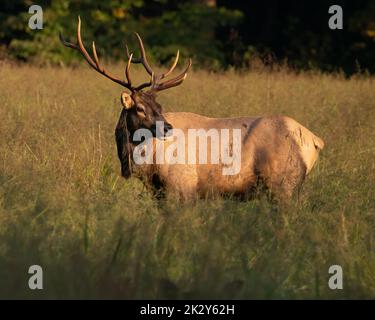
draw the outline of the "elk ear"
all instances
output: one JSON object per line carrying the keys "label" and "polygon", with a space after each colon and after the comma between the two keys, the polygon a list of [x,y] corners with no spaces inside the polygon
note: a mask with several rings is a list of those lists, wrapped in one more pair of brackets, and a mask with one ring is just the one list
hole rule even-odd
{"label": "elk ear", "polygon": [[131,95],[125,92],[123,92],[121,96],[121,102],[124,108],[128,110],[129,109],[134,105],[133,99],[132,99]]}

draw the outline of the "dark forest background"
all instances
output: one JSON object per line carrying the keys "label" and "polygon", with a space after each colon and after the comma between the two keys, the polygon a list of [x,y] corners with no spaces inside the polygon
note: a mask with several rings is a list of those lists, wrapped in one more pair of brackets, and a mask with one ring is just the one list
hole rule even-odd
{"label": "dark forest background", "polygon": [[[41,64],[60,64],[75,63],[79,57],[73,50],[68,50],[59,43],[58,34],[61,30],[66,37],[75,40],[77,18],[79,14],[83,21],[82,32],[87,48],[94,39],[101,56],[117,60],[124,58],[124,45],[126,41],[134,49],[133,31],[138,31],[144,38],[151,61],[162,64],[170,61],[178,48],[181,52],[183,57],[192,56],[196,66],[217,70],[230,67],[251,67],[254,61],[261,61],[266,64],[283,63],[298,69],[319,69],[325,71],[343,70],[347,75],[356,72],[375,72],[375,0],[344,0],[338,1],[316,0],[312,1],[252,0],[245,1],[235,0],[110,0],[106,1],[72,0],[53,0],[36,2],[27,0],[2,0],[0,10],[0,59],[13,59]],[[44,30],[32,30],[28,28],[29,13],[28,8],[33,4],[42,5],[44,17]],[[331,30],[328,26],[329,17],[328,8],[335,4],[342,5],[344,16],[344,30]]]}

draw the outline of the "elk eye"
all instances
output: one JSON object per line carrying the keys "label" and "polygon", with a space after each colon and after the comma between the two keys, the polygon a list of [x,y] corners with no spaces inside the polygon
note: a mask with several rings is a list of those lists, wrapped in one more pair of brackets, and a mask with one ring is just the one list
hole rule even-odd
{"label": "elk eye", "polygon": [[144,108],[143,108],[139,106],[137,106],[136,109],[137,112],[145,114],[145,112]]}

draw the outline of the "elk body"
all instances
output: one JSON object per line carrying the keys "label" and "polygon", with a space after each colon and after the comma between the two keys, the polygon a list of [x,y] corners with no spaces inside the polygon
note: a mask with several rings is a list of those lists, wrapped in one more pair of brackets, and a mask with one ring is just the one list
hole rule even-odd
{"label": "elk body", "polygon": [[[184,81],[191,64],[191,59],[183,72],[175,78],[161,81],[171,74],[177,65],[179,53],[170,69],[161,75],[156,75],[148,63],[142,39],[136,34],[141,54],[140,59],[134,59],[127,49],[128,61],[125,72],[127,81],[114,77],[101,66],[93,42],[93,51],[94,59],[92,59],[84,47],[81,39],[79,19],[77,31],[77,44],[68,43],[61,37],[63,44],[79,51],[94,69],[130,91],[121,93],[121,101],[123,108],[115,132],[118,154],[120,160],[122,177],[129,178],[132,173],[140,177],[148,184],[175,194],[185,199],[216,194],[231,194],[246,198],[256,195],[260,189],[268,189],[275,198],[289,198],[302,183],[317,161],[319,152],[324,146],[324,141],[293,119],[285,116],[226,118],[209,118],[194,113],[180,112],[163,113],[161,105],[156,102],[156,92],[179,85]],[[239,131],[240,151],[238,159],[238,169],[235,174],[223,175],[223,169],[228,165],[221,163],[170,163],[167,155],[163,164],[154,161],[150,164],[137,165],[134,161],[133,152],[141,142],[134,139],[135,132],[141,128],[150,130],[153,135],[149,138],[155,154],[161,145],[164,150],[173,144],[174,139],[156,139],[158,135],[164,137],[178,129],[187,137],[191,128],[205,131],[226,129]],[[132,63],[142,63],[151,78],[150,82],[134,87],[130,77],[130,67]],[[219,137],[218,145],[207,144],[207,154],[211,155],[215,148],[220,148],[223,137]],[[158,132],[157,121],[164,123],[163,132]],[[200,144],[194,151],[198,156]],[[185,151],[190,148],[185,141]],[[229,150],[234,142],[234,137],[230,143]],[[147,87],[151,88],[147,91],[143,91]],[[153,153],[152,160],[157,157]]]}

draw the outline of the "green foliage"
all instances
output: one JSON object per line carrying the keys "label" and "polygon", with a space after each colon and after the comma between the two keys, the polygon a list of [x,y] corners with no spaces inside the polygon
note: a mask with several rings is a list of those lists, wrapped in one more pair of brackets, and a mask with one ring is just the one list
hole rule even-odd
{"label": "green foliage", "polygon": [[221,43],[215,36],[215,31],[217,27],[230,25],[233,26],[241,20],[242,14],[238,11],[230,11],[224,8],[217,9],[198,5],[185,4],[180,6],[177,10],[166,12],[159,17],[145,21],[142,27],[146,36],[147,42],[153,49],[152,51],[156,61],[166,62],[174,55],[178,46],[184,57],[190,56],[194,58],[194,62],[214,68],[225,65],[225,60],[224,49]]}
{"label": "green foliage", "polygon": [[[225,63],[221,45],[215,38],[215,29],[221,25],[235,25],[241,18],[240,11],[232,11],[222,8],[211,8],[201,4],[183,2],[174,8],[168,9],[167,1],[153,1],[145,2],[140,0],[124,1],[117,0],[103,1],[52,0],[44,6],[44,30],[31,30],[27,27],[29,15],[27,11],[28,1],[23,2],[23,10],[13,15],[8,15],[6,20],[1,24],[12,27],[5,30],[0,40],[8,38],[10,54],[18,59],[35,61],[42,64],[51,63],[67,62],[77,58],[77,54],[63,47],[58,40],[58,33],[63,32],[64,36],[75,41],[77,16],[80,15],[83,23],[82,32],[87,47],[93,39],[102,56],[118,60],[124,59],[124,41],[130,42],[132,48],[136,49],[134,40],[131,36],[132,32],[137,31],[142,35],[149,49],[150,60],[164,63],[169,61],[179,48],[183,57],[192,56],[197,57],[196,62],[216,67],[221,66]],[[156,5],[155,14],[151,16],[143,15],[143,10]],[[22,36],[14,36],[17,30]]]}
{"label": "green foliage", "polygon": [[58,33],[63,32],[65,36],[74,40],[77,16],[81,15],[83,23],[83,35],[87,45],[94,39],[103,57],[114,60],[124,60],[124,42],[129,42],[134,51],[136,46],[131,32],[138,31],[145,40],[151,62],[161,64],[169,63],[178,48],[182,51],[182,57],[193,56],[195,65],[215,70],[233,66],[237,68],[250,67],[259,59],[268,64],[272,64],[287,60],[289,65],[299,69],[318,69],[331,72],[342,69],[347,74],[355,73],[359,70],[371,73],[375,71],[375,65],[373,57],[375,53],[375,6],[372,0],[357,1],[341,0],[337,3],[342,6],[344,13],[344,30],[332,30],[328,28],[328,3],[324,0],[317,0],[307,3],[270,0],[262,1],[222,0],[111,0],[107,1],[69,0],[46,0],[37,3],[44,9],[44,29],[31,31],[28,27],[28,8],[33,2],[29,0],[3,0],[0,15],[0,58],[14,58],[44,65],[49,64],[61,64],[82,61],[74,52],[63,47],[58,40]]}

